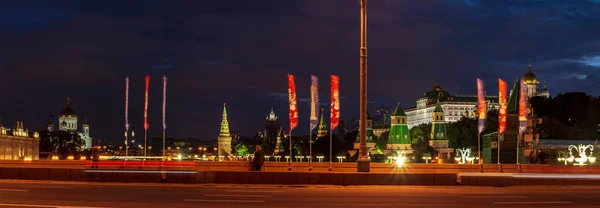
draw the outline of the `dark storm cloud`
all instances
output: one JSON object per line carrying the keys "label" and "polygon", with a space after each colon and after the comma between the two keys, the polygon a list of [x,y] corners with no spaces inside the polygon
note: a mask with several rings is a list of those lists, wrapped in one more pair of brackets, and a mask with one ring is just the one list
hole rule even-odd
{"label": "dark storm cloud", "polygon": [[[342,99],[342,119],[350,119],[358,114],[358,86],[359,6],[357,1],[337,0],[318,1],[286,0],[247,1],[243,0],[199,1],[56,1],[5,1],[0,11],[0,82],[11,102],[0,102],[0,114],[6,124],[21,119],[30,129],[43,128],[49,113],[57,114],[64,106],[64,98],[70,96],[76,111],[90,120],[92,134],[96,138],[120,141],[123,127],[124,76],[131,77],[130,118],[132,125],[141,126],[143,97],[143,75],[151,75],[149,120],[151,126],[149,135],[160,135],[161,76],[169,76],[167,122],[169,135],[176,137],[191,136],[209,140],[217,137],[223,103],[227,101],[231,127],[247,135],[261,130],[263,120],[273,106],[283,125],[287,123],[287,74],[295,74],[299,101],[308,101],[311,72],[319,77],[321,101],[325,105],[329,97],[329,74],[339,75]],[[370,109],[385,106],[393,109],[398,101],[406,108],[416,105],[414,100],[430,89],[438,79],[444,89],[454,94],[475,94],[475,77],[488,81],[488,92],[494,92],[496,79],[515,80],[526,72],[529,58],[539,80],[546,83],[553,94],[568,91],[584,91],[598,96],[599,83],[600,15],[600,4],[596,1],[481,1],[471,0],[437,1],[369,0],[369,91]],[[301,110],[299,129],[308,129],[308,107]]]}

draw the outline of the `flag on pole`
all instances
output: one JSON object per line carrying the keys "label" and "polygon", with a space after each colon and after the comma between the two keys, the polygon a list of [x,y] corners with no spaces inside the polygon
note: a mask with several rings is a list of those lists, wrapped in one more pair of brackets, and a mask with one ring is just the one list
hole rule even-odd
{"label": "flag on pole", "polygon": [[289,110],[290,130],[291,132],[298,124],[298,117],[297,106],[296,91],[294,75],[288,74],[288,84]]}
{"label": "flag on pole", "polygon": [[162,112],[162,119],[163,129],[166,129],[166,101],[167,83],[167,79],[166,75],[164,76],[163,77],[163,95]]}
{"label": "flag on pole", "polygon": [[484,87],[484,83],[481,79],[477,78],[477,86],[478,114],[479,121],[478,124],[478,131],[479,133],[483,132],[484,128],[485,128],[485,124],[487,117],[487,105],[485,100]]}
{"label": "flag on pole", "polygon": [[501,134],[505,132],[506,128],[506,124],[507,106],[507,86],[505,81],[501,79],[498,79],[499,89],[499,98],[498,125],[499,128],[498,133]]}
{"label": "flag on pole", "polygon": [[144,112],[144,128],[146,131],[149,127],[149,125],[147,121],[148,102],[148,97],[149,83],[150,79],[148,75],[145,78],[145,95]]}
{"label": "flag on pole", "polygon": [[527,114],[528,108],[527,110],[528,101],[527,88],[525,83],[524,80],[519,80],[520,83],[518,112],[519,126],[519,132],[520,134],[524,132],[527,128]]}
{"label": "flag on pole", "polygon": [[319,103],[318,82],[318,78],[314,75],[311,74],[311,86],[310,90],[311,94],[311,102],[310,123],[310,131],[314,130],[318,125],[318,119],[317,115],[319,115]]}
{"label": "flag on pole", "polygon": [[340,109],[339,88],[339,76],[333,75],[331,75],[331,96],[330,123],[330,129],[333,130],[337,128],[339,124],[340,113]]}

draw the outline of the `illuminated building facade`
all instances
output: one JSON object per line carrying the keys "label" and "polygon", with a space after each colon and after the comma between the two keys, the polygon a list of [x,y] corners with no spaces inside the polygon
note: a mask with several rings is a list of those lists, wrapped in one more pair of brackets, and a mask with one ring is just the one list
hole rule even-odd
{"label": "illuminated building facade", "polygon": [[[425,93],[423,97],[416,100],[416,106],[405,110],[408,120],[407,124],[409,129],[422,124],[432,123],[432,118],[431,114],[435,111],[438,102],[444,113],[443,117],[446,123],[455,122],[459,121],[463,117],[468,117],[473,118],[477,117],[477,111],[476,107],[477,103],[477,96],[463,95],[453,95],[443,90],[437,81],[431,91]],[[498,109],[498,96],[486,96],[488,105],[488,109]]]}
{"label": "illuminated building facade", "polygon": [[15,126],[11,130],[0,125],[0,160],[39,160],[39,133],[34,131],[33,135],[29,135],[28,129],[24,128],[22,122],[17,121]]}
{"label": "illuminated building facade", "polygon": [[273,108],[271,106],[271,110],[269,114],[266,118],[266,122],[263,135],[263,143],[269,144],[268,145],[272,148],[274,148],[276,144],[276,140],[279,133],[280,128],[281,128],[277,121],[277,117],[274,112]]}

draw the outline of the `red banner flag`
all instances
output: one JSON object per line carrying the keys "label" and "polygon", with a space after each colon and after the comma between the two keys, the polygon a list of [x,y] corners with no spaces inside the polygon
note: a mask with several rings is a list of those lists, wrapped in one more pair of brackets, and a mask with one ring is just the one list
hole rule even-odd
{"label": "red banner flag", "polygon": [[340,113],[339,92],[339,76],[333,75],[331,75],[331,97],[330,122],[330,126],[331,130],[333,130],[337,128],[339,124]]}
{"label": "red banner flag", "polygon": [[507,86],[505,81],[501,79],[498,79],[499,89],[499,104],[498,125],[499,129],[498,133],[500,134],[506,131],[506,124],[507,104]]}
{"label": "red banner flag", "polygon": [[289,110],[290,130],[291,132],[298,124],[298,115],[296,93],[296,89],[294,75],[292,75],[288,74],[288,84]]}

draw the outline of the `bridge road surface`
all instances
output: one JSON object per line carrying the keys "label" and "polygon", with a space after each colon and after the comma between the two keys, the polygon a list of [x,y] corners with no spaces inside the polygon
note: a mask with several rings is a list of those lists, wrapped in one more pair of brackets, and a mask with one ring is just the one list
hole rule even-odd
{"label": "bridge road surface", "polygon": [[0,207],[55,207],[59,208],[72,207],[156,207],[166,208],[193,207],[294,207],[310,208],[331,207],[456,207],[464,208],[489,207],[600,207],[600,187],[590,186],[529,186],[507,187],[473,187],[461,186],[445,187],[423,186],[351,186],[347,187],[333,186],[297,186],[257,185],[190,185],[168,184],[88,183],[67,182],[35,181],[0,180]]}

